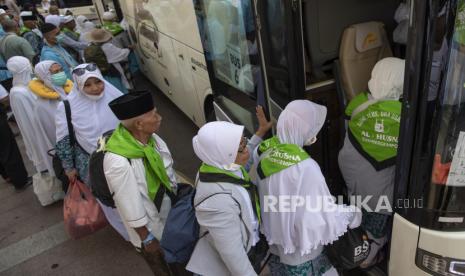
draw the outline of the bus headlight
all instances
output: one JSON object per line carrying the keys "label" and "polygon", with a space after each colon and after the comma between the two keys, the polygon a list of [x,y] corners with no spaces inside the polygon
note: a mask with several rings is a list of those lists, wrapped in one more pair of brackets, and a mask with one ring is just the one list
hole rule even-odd
{"label": "bus headlight", "polygon": [[416,265],[421,269],[429,273],[435,275],[456,276],[465,276],[465,260],[461,260],[453,259],[447,257],[443,257],[439,255],[417,248],[416,261]]}

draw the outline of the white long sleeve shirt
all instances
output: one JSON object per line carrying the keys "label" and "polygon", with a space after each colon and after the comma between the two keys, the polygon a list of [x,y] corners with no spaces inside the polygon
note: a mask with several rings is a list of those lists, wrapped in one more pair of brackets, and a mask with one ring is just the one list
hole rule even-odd
{"label": "white long sleeve shirt", "polygon": [[[166,219],[171,207],[171,202],[168,196],[165,194],[159,213],[153,201],[149,198],[144,165],[142,158],[129,160],[122,156],[112,153],[106,152],[104,159],[104,172],[117,209],[128,232],[131,243],[136,247],[141,248],[141,239],[133,228],[146,227],[155,236],[157,240],[161,239]],[[156,149],[160,155],[165,166],[167,174],[174,190],[176,188],[177,182],[175,172],[173,168],[173,160],[166,144],[160,137],[154,135],[157,145]]]}

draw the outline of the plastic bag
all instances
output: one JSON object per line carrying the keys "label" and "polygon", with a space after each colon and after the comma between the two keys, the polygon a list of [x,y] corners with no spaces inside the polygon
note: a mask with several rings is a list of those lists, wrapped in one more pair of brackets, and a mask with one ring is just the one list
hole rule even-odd
{"label": "plastic bag", "polygon": [[98,203],[87,186],[78,180],[70,184],[69,189],[64,200],[64,222],[65,228],[69,235],[74,239],[78,239],[93,233],[105,227],[108,223],[103,212]]}
{"label": "plastic bag", "polygon": [[33,177],[33,190],[36,195],[42,206],[46,206],[63,199],[65,195],[62,188],[62,184],[60,180],[46,172],[47,173],[36,173]]}

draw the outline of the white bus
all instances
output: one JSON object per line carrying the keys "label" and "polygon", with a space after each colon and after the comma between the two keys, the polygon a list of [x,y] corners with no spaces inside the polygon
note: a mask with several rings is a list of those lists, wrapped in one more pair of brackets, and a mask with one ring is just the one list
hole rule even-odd
{"label": "white bus", "polygon": [[257,104],[265,106],[269,116],[276,119],[287,103],[294,99],[304,98],[326,105],[328,109],[328,116],[317,143],[309,149],[313,158],[320,164],[332,194],[344,194],[344,185],[338,169],[337,155],[342,143],[345,131],[343,112],[346,102],[357,93],[366,89],[373,65],[383,57],[394,56],[406,59],[406,67],[400,136],[396,170],[393,223],[388,261],[383,272],[393,275],[465,275],[465,131],[465,100],[464,96],[465,70],[465,0],[411,0],[406,3],[408,9],[407,18],[401,23],[408,32],[407,45],[395,44],[392,39],[395,26],[394,15],[401,0],[120,0],[122,13],[132,28],[132,37],[137,43],[144,73],[186,114],[198,125],[202,125],[214,110],[217,119],[228,120],[245,125],[248,131],[252,133],[255,123],[254,109]]}
{"label": "white bus", "polygon": [[213,117],[213,99],[210,87],[210,83],[196,20],[193,2],[189,0],[133,0],[127,1],[93,0],[99,14],[103,14],[104,10],[113,9],[129,23],[131,38],[136,45],[140,60],[141,71],[198,126],[204,125],[208,117]]}

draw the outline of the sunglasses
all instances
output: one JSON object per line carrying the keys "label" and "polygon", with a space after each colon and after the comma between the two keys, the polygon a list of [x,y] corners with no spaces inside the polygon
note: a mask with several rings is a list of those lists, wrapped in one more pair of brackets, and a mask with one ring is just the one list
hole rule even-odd
{"label": "sunglasses", "polygon": [[243,153],[247,148],[248,143],[248,139],[246,137],[242,137],[241,140],[238,151],[239,153]]}
{"label": "sunglasses", "polygon": [[90,63],[85,67],[81,68],[77,68],[72,71],[72,74],[74,74],[78,76],[80,76],[84,75],[86,71],[92,72],[97,70],[98,67],[97,66],[95,63]]}

